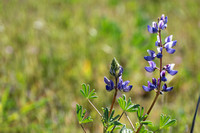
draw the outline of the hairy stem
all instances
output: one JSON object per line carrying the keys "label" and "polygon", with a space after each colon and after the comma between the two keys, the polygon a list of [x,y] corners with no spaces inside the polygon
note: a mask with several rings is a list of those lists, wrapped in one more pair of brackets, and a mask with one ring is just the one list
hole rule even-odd
{"label": "hairy stem", "polygon": [[117,80],[118,78],[116,76],[115,81],[115,92],[112,102],[109,113],[108,117],[109,116],[110,118],[110,115],[113,109],[114,103],[115,103],[118,90],[117,87]]}
{"label": "hairy stem", "polygon": [[119,121],[125,112],[126,111],[123,111],[118,120]]}
{"label": "hairy stem", "polygon": [[80,124],[81,128],[83,129],[84,133],[86,133],[86,131],[83,126],[84,125]]}
{"label": "hairy stem", "polygon": [[97,112],[102,118],[102,115],[101,114],[91,101],[88,99],[88,101]]}
{"label": "hairy stem", "polygon": [[125,111],[125,114],[128,120],[132,127],[134,131],[135,133],[136,131],[136,130],[133,124],[130,119],[126,113]]}
{"label": "hairy stem", "polygon": [[[160,72],[159,75],[160,79],[159,83],[158,90],[156,93],[156,95],[150,107],[147,112],[147,117],[142,121],[145,121],[148,117],[157,100],[160,93],[161,85],[161,75],[160,74],[162,70],[162,58],[160,58],[160,70],[159,68]],[[160,47],[163,47],[161,37],[161,30],[159,30],[158,35],[159,35],[160,43]],[[140,129],[141,129],[143,124],[140,123],[140,124],[139,128],[138,128],[136,133],[139,133]],[[161,53],[162,55],[162,50]]]}

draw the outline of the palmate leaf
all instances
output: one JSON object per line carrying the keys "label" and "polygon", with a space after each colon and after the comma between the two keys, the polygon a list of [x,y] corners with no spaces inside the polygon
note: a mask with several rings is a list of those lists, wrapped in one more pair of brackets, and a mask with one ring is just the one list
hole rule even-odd
{"label": "palmate leaf", "polygon": [[121,107],[123,111],[130,112],[136,112],[139,106],[138,104],[134,104],[131,102],[131,98],[128,99],[128,101],[126,101],[126,97],[124,94],[122,97],[118,98],[118,102],[120,107]]}
{"label": "palmate leaf", "polygon": [[175,124],[176,122],[176,120],[174,119],[170,119],[170,116],[169,116],[162,114],[161,113],[160,120],[160,129],[163,129],[164,127],[164,129],[169,127]]}
{"label": "palmate leaf", "polygon": [[138,107],[137,114],[138,119],[140,122],[144,120],[148,115],[146,114],[144,114],[144,108],[142,107],[143,108]]}
{"label": "palmate leaf", "polygon": [[93,120],[92,121],[91,116],[89,116],[85,117],[86,111],[86,109],[83,110],[82,106],[77,104],[76,105],[76,111],[78,120],[80,124],[85,123],[92,122]]}
{"label": "palmate leaf", "polygon": [[[110,115],[109,117],[109,112],[108,108],[103,108],[103,112],[102,121],[103,125],[106,130],[106,133],[110,133],[118,128],[118,126],[119,126],[123,125],[118,121],[118,119],[120,116],[121,115],[114,116],[115,111],[113,109]],[[115,126],[116,128],[113,130],[113,129]]]}
{"label": "palmate leaf", "polygon": [[88,99],[92,99],[97,98],[96,93],[95,91],[94,93],[95,89],[93,89],[90,93],[90,86],[83,83],[82,85],[82,89],[80,91],[83,96]]}

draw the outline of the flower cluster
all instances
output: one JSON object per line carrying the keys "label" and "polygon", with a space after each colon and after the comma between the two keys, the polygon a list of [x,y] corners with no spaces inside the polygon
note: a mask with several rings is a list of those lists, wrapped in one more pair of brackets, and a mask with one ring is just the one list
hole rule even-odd
{"label": "flower cluster", "polygon": [[[117,85],[115,85],[113,81],[108,79],[107,77],[104,77],[104,81],[106,84],[106,90],[109,91],[113,90],[116,86],[116,90],[117,89],[124,92],[128,92],[132,89],[132,85],[128,85],[130,81],[124,81],[123,83],[122,76],[123,70],[122,65],[121,67],[115,58],[114,58],[111,64],[110,73],[113,77],[114,75]],[[118,80],[118,84],[117,82]]]}
{"label": "flower cluster", "polygon": [[168,19],[167,15],[165,18],[164,13],[158,21],[158,25],[156,22],[152,22],[152,27],[148,25],[148,27],[147,27],[149,32],[152,33],[156,33],[160,30],[162,29],[162,30],[166,29],[168,20]]}
{"label": "flower cluster", "polygon": [[[112,61],[110,69],[110,73],[114,80],[111,80],[106,77],[104,77],[105,86],[106,90],[110,92],[110,91],[114,92],[112,102],[110,108],[107,107],[103,108],[102,114],[95,106],[90,100],[97,98],[96,93],[94,89],[90,91],[90,86],[85,84],[82,85],[81,93],[87,100],[96,111],[100,115],[103,126],[103,133],[114,133],[119,129],[121,130],[117,132],[132,132],[136,133],[153,132],[159,132],[159,131],[175,124],[177,120],[169,118],[170,116],[162,114],[160,118],[160,124],[154,126],[150,120],[146,121],[155,104],[160,94],[171,91],[174,87],[169,87],[166,83],[168,80],[166,75],[168,74],[172,76],[176,75],[179,71],[173,70],[175,64],[171,64],[163,65],[163,58],[165,54],[163,54],[166,50],[166,53],[172,54],[176,51],[174,48],[177,42],[176,39],[174,42],[172,39],[173,36],[171,35],[162,40],[161,36],[161,32],[167,28],[168,17],[163,15],[158,19],[158,22],[153,22],[152,25],[147,27],[149,32],[153,34],[157,34],[157,39],[155,45],[158,51],[151,50],[147,50],[148,56],[143,57],[149,64],[149,66],[146,66],[145,69],[147,72],[152,73],[155,71],[159,71],[158,78],[152,78],[152,81],[147,81],[147,86],[143,85],[142,87],[144,91],[149,92],[155,89],[156,93],[154,99],[146,113],[145,114],[144,109],[141,105],[132,103],[130,96],[128,100],[126,100],[126,94],[118,98],[118,91],[128,92],[132,89],[133,85],[129,85],[130,81],[123,81],[122,76],[123,72],[123,68],[114,57]],[[83,110],[82,106],[77,104],[76,109],[77,116],[80,124],[84,132],[86,132],[82,124],[87,123],[93,121],[89,115],[85,116],[86,110]],[[133,129],[126,128],[126,124],[121,123],[120,118],[125,114],[129,122]],[[134,125],[127,114],[132,112],[136,112],[138,120]],[[123,110],[121,114],[114,114],[115,111],[114,106],[117,100],[120,108]],[[149,125],[151,125],[151,128],[145,128]],[[154,62],[157,58],[160,61]],[[159,62],[159,64],[155,63]],[[136,125],[136,127],[133,126]]]}
{"label": "flower cluster", "polygon": [[[153,22],[151,27],[148,24],[147,28],[150,33],[156,33],[157,35],[157,42],[156,40],[155,45],[157,48],[157,55],[155,51],[151,50],[147,50],[149,56],[145,56],[144,59],[149,62],[149,66],[145,67],[145,70],[150,73],[155,71],[156,69],[159,70],[160,70],[160,78],[157,79],[155,78],[152,79],[152,84],[149,80],[148,83],[147,87],[143,85],[143,89],[148,92],[153,90],[155,89],[160,91],[160,93],[165,92],[171,91],[174,88],[172,87],[167,87],[167,84],[165,83],[162,87],[162,91],[160,88],[161,82],[166,82],[167,80],[166,76],[166,72],[167,73],[173,76],[174,75],[179,71],[173,70],[175,64],[169,64],[162,67],[163,49],[165,49],[167,53],[172,54],[176,51],[175,50],[173,47],[176,45],[177,41],[172,41],[173,34],[165,38],[164,43],[162,43],[161,35],[161,31],[167,28],[168,17],[163,15],[159,18],[158,17],[158,22]],[[157,67],[155,62],[153,60],[156,58],[160,59],[160,68]]]}

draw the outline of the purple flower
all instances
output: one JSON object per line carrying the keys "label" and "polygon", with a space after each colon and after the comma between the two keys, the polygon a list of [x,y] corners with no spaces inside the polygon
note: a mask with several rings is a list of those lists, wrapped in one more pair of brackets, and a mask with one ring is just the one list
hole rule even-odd
{"label": "purple flower", "polygon": [[156,67],[156,66],[155,62],[151,61],[148,61],[148,62],[150,66],[149,67],[145,67],[145,69],[147,72],[151,72],[155,71]]}
{"label": "purple flower", "polygon": [[164,14],[163,14],[160,19],[158,25],[159,29],[163,29],[162,30],[166,28],[167,27],[168,17],[166,16],[165,18]]}
{"label": "purple flower", "polygon": [[108,79],[108,78],[104,76],[104,81],[106,84],[106,90],[109,91],[113,90],[114,88],[114,82],[113,81]]}
{"label": "purple flower", "polygon": [[149,80],[148,82],[148,86],[143,86],[145,85],[142,86],[144,90],[148,92],[154,90],[155,88],[156,90],[158,85],[156,79],[154,78],[152,78],[152,84]]}
{"label": "purple flower", "polygon": [[122,77],[121,75],[119,78],[118,88],[121,92],[123,89],[123,92],[128,92],[132,89],[132,85],[128,85],[130,86],[127,85],[131,82],[129,81],[127,81],[123,82]]}
{"label": "purple flower", "polygon": [[176,45],[177,41],[175,40],[176,41],[172,41],[172,39],[173,35],[171,35],[165,38],[165,46],[163,46],[167,49],[166,50],[169,54],[173,54],[175,51],[176,50],[171,47],[174,47]]}
{"label": "purple flower", "polygon": [[163,19],[165,25],[166,23],[167,25],[168,19],[167,15],[165,18],[164,14],[162,14],[161,19],[162,21]]}
{"label": "purple flower", "polygon": [[148,31],[151,33],[157,33],[158,31],[158,26],[156,22],[152,22],[152,28],[149,24],[147,27]]}
{"label": "purple flower", "polygon": [[158,34],[157,37],[157,41],[155,42],[155,46],[160,46],[160,38]]}
{"label": "purple flower", "polygon": [[123,71],[123,67],[121,65],[119,68],[118,78],[119,77],[122,75]]}
{"label": "purple flower", "polygon": [[161,91],[166,92],[170,91],[174,88],[172,87],[167,87],[167,85],[165,83],[162,88],[164,89]]}
{"label": "purple flower", "polygon": [[146,56],[143,58],[147,61],[151,61],[154,60],[154,59],[156,56],[155,52],[152,50],[147,50],[147,51],[150,56]]}
{"label": "purple flower", "polygon": [[176,64],[169,64],[163,67],[169,74],[173,76],[174,75],[178,73],[178,71],[174,70],[173,69],[175,65]]}
{"label": "purple flower", "polygon": [[162,52],[161,54],[163,48],[161,47],[157,47],[158,55],[157,53],[157,58],[162,58],[163,54],[162,56]]}
{"label": "purple flower", "polygon": [[161,81],[162,81],[166,82],[167,80],[167,78],[165,76],[166,73],[165,70],[162,70],[160,74],[161,76]]}

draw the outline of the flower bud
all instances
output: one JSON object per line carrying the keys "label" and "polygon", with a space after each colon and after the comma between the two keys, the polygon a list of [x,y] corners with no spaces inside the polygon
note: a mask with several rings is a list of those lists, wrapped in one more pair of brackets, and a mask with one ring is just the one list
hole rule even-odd
{"label": "flower bud", "polygon": [[112,61],[110,70],[110,74],[118,78],[118,77],[122,75],[123,71],[123,68],[121,67],[115,57]]}

